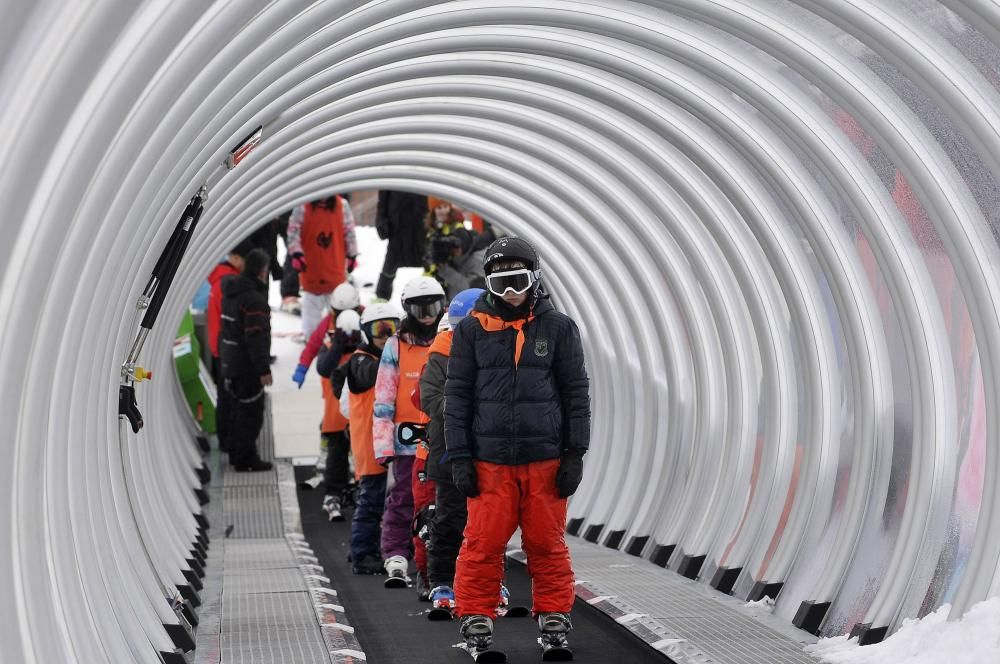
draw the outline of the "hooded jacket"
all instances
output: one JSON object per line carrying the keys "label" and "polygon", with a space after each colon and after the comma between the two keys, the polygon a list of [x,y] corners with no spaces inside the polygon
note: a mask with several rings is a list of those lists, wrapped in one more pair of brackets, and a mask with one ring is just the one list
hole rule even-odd
{"label": "hooded jacket", "polygon": [[262,376],[270,374],[270,310],[267,300],[267,286],[257,278],[246,273],[224,277],[222,281],[222,327],[219,345],[223,376],[227,378]]}
{"label": "hooded jacket", "polygon": [[470,458],[505,465],[517,465],[572,455],[582,456],[589,447],[590,431],[589,379],[586,371],[579,329],[572,319],[555,309],[545,295],[540,295],[528,311],[519,311],[496,302],[491,294],[485,292],[477,302],[472,313],[455,328],[448,365],[444,411],[446,448],[450,459]]}

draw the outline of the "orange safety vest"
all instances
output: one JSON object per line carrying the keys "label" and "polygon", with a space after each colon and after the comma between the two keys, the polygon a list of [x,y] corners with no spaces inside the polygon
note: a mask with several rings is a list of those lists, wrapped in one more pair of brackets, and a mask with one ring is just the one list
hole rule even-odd
{"label": "orange safety vest", "polygon": [[300,284],[303,290],[317,294],[325,294],[331,292],[346,279],[346,260],[343,209],[343,199],[337,196],[337,209],[333,211],[306,203],[300,238],[307,269],[299,274]]}
{"label": "orange safety vest", "polygon": [[[349,421],[340,413],[339,401],[333,391],[331,380],[328,378],[322,377],[321,383],[324,402],[324,414],[321,426],[322,433],[331,433],[342,432],[347,428]],[[340,359],[338,366],[342,364],[350,358],[353,353],[345,353]]]}
{"label": "orange safety vest", "polygon": [[[355,476],[357,480],[364,476],[380,475],[386,473],[386,469],[378,464],[374,455],[373,440],[373,414],[375,399],[375,387],[357,395],[350,391],[346,383],[344,389],[349,390],[349,418],[351,434],[351,450],[355,465]],[[355,352],[363,354],[377,360],[376,355],[359,350]]]}
{"label": "orange safety vest", "polygon": [[413,402],[411,395],[418,385],[421,371],[426,363],[430,352],[430,346],[412,345],[399,338],[399,366],[398,383],[395,404],[395,416],[394,420],[396,424],[407,422],[422,424],[429,422],[429,418]]}

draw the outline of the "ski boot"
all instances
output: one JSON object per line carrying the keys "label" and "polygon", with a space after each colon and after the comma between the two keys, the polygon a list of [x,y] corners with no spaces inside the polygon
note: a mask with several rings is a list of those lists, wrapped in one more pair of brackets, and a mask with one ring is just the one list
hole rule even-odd
{"label": "ski boot", "polygon": [[299,298],[291,296],[288,296],[283,298],[280,308],[281,312],[289,313],[297,316],[301,316],[302,308]]}
{"label": "ski boot", "polygon": [[344,521],[345,519],[341,511],[341,506],[338,500],[333,495],[326,495],[323,502],[322,508],[327,514],[330,521]]}
{"label": "ski boot", "polygon": [[429,599],[432,603],[432,607],[428,613],[428,619],[434,621],[452,620],[455,606],[455,598],[453,589],[448,586],[437,586],[431,590]]}
{"label": "ski boot", "polygon": [[419,601],[425,602],[430,601],[430,586],[429,581],[425,573],[418,571],[415,586],[416,591]]}
{"label": "ski boot", "polygon": [[521,606],[510,606],[510,593],[507,587],[501,583],[500,592],[500,596],[497,608],[497,616],[515,618],[522,617],[526,617],[530,615],[530,611],[527,607]]}
{"label": "ski boot", "polygon": [[384,583],[385,588],[407,588],[409,579],[407,575],[408,567],[408,561],[403,556],[395,555],[385,560],[384,565],[386,573],[388,576]]}
{"label": "ski boot", "polygon": [[506,656],[503,652],[493,649],[492,645],[493,629],[493,622],[488,616],[480,615],[468,615],[461,618],[460,632],[466,642],[460,646],[470,654],[475,662],[482,663],[506,662]]}
{"label": "ski boot", "polygon": [[573,628],[568,614],[556,612],[550,613],[539,613],[538,622],[541,632],[538,642],[542,648],[543,654],[542,661],[570,661],[574,658],[568,644],[567,633]]}
{"label": "ski boot", "polygon": [[356,575],[382,575],[386,573],[383,561],[375,555],[368,555],[359,560],[352,560],[352,573]]}

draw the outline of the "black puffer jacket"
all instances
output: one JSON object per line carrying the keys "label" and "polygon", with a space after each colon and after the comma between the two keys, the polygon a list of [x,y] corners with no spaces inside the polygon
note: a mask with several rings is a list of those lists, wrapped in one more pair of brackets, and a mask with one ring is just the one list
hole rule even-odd
{"label": "black puffer jacket", "polygon": [[227,378],[263,376],[271,373],[270,364],[270,310],[267,300],[267,285],[251,275],[244,273],[223,278],[221,283],[222,295],[222,314],[219,350],[223,376]]}
{"label": "black puffer jacket", "polygon": [[[519,364],[515,365],[516,328],[488,332],[474,313],[455,328],[445,391],[445,431],[448,454],[452,460],[469,457],[498,464],[515,465],[561,457],[570,454],[583,456],[589,446],[590,430],[589,382],[578,328],[570,318],[554,309],[547,297],[541,297],[533,307],[534,319],[524,325],[525,340]],[[494,304],[492,296],[486,292],[477,302],[474,309],[496,319],[512,320],[515,316],[509,307]]]}

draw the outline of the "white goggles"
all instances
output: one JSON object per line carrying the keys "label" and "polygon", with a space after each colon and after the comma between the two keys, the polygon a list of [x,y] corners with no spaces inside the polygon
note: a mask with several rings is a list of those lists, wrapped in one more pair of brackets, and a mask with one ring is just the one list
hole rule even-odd
{"label": "white goggles", "polygon": [[487,289],[493,294],[501,297],[509,291],[519,295],[528,291],[537,280],[538,274],[526,268],[492,273],[486,276]]}

